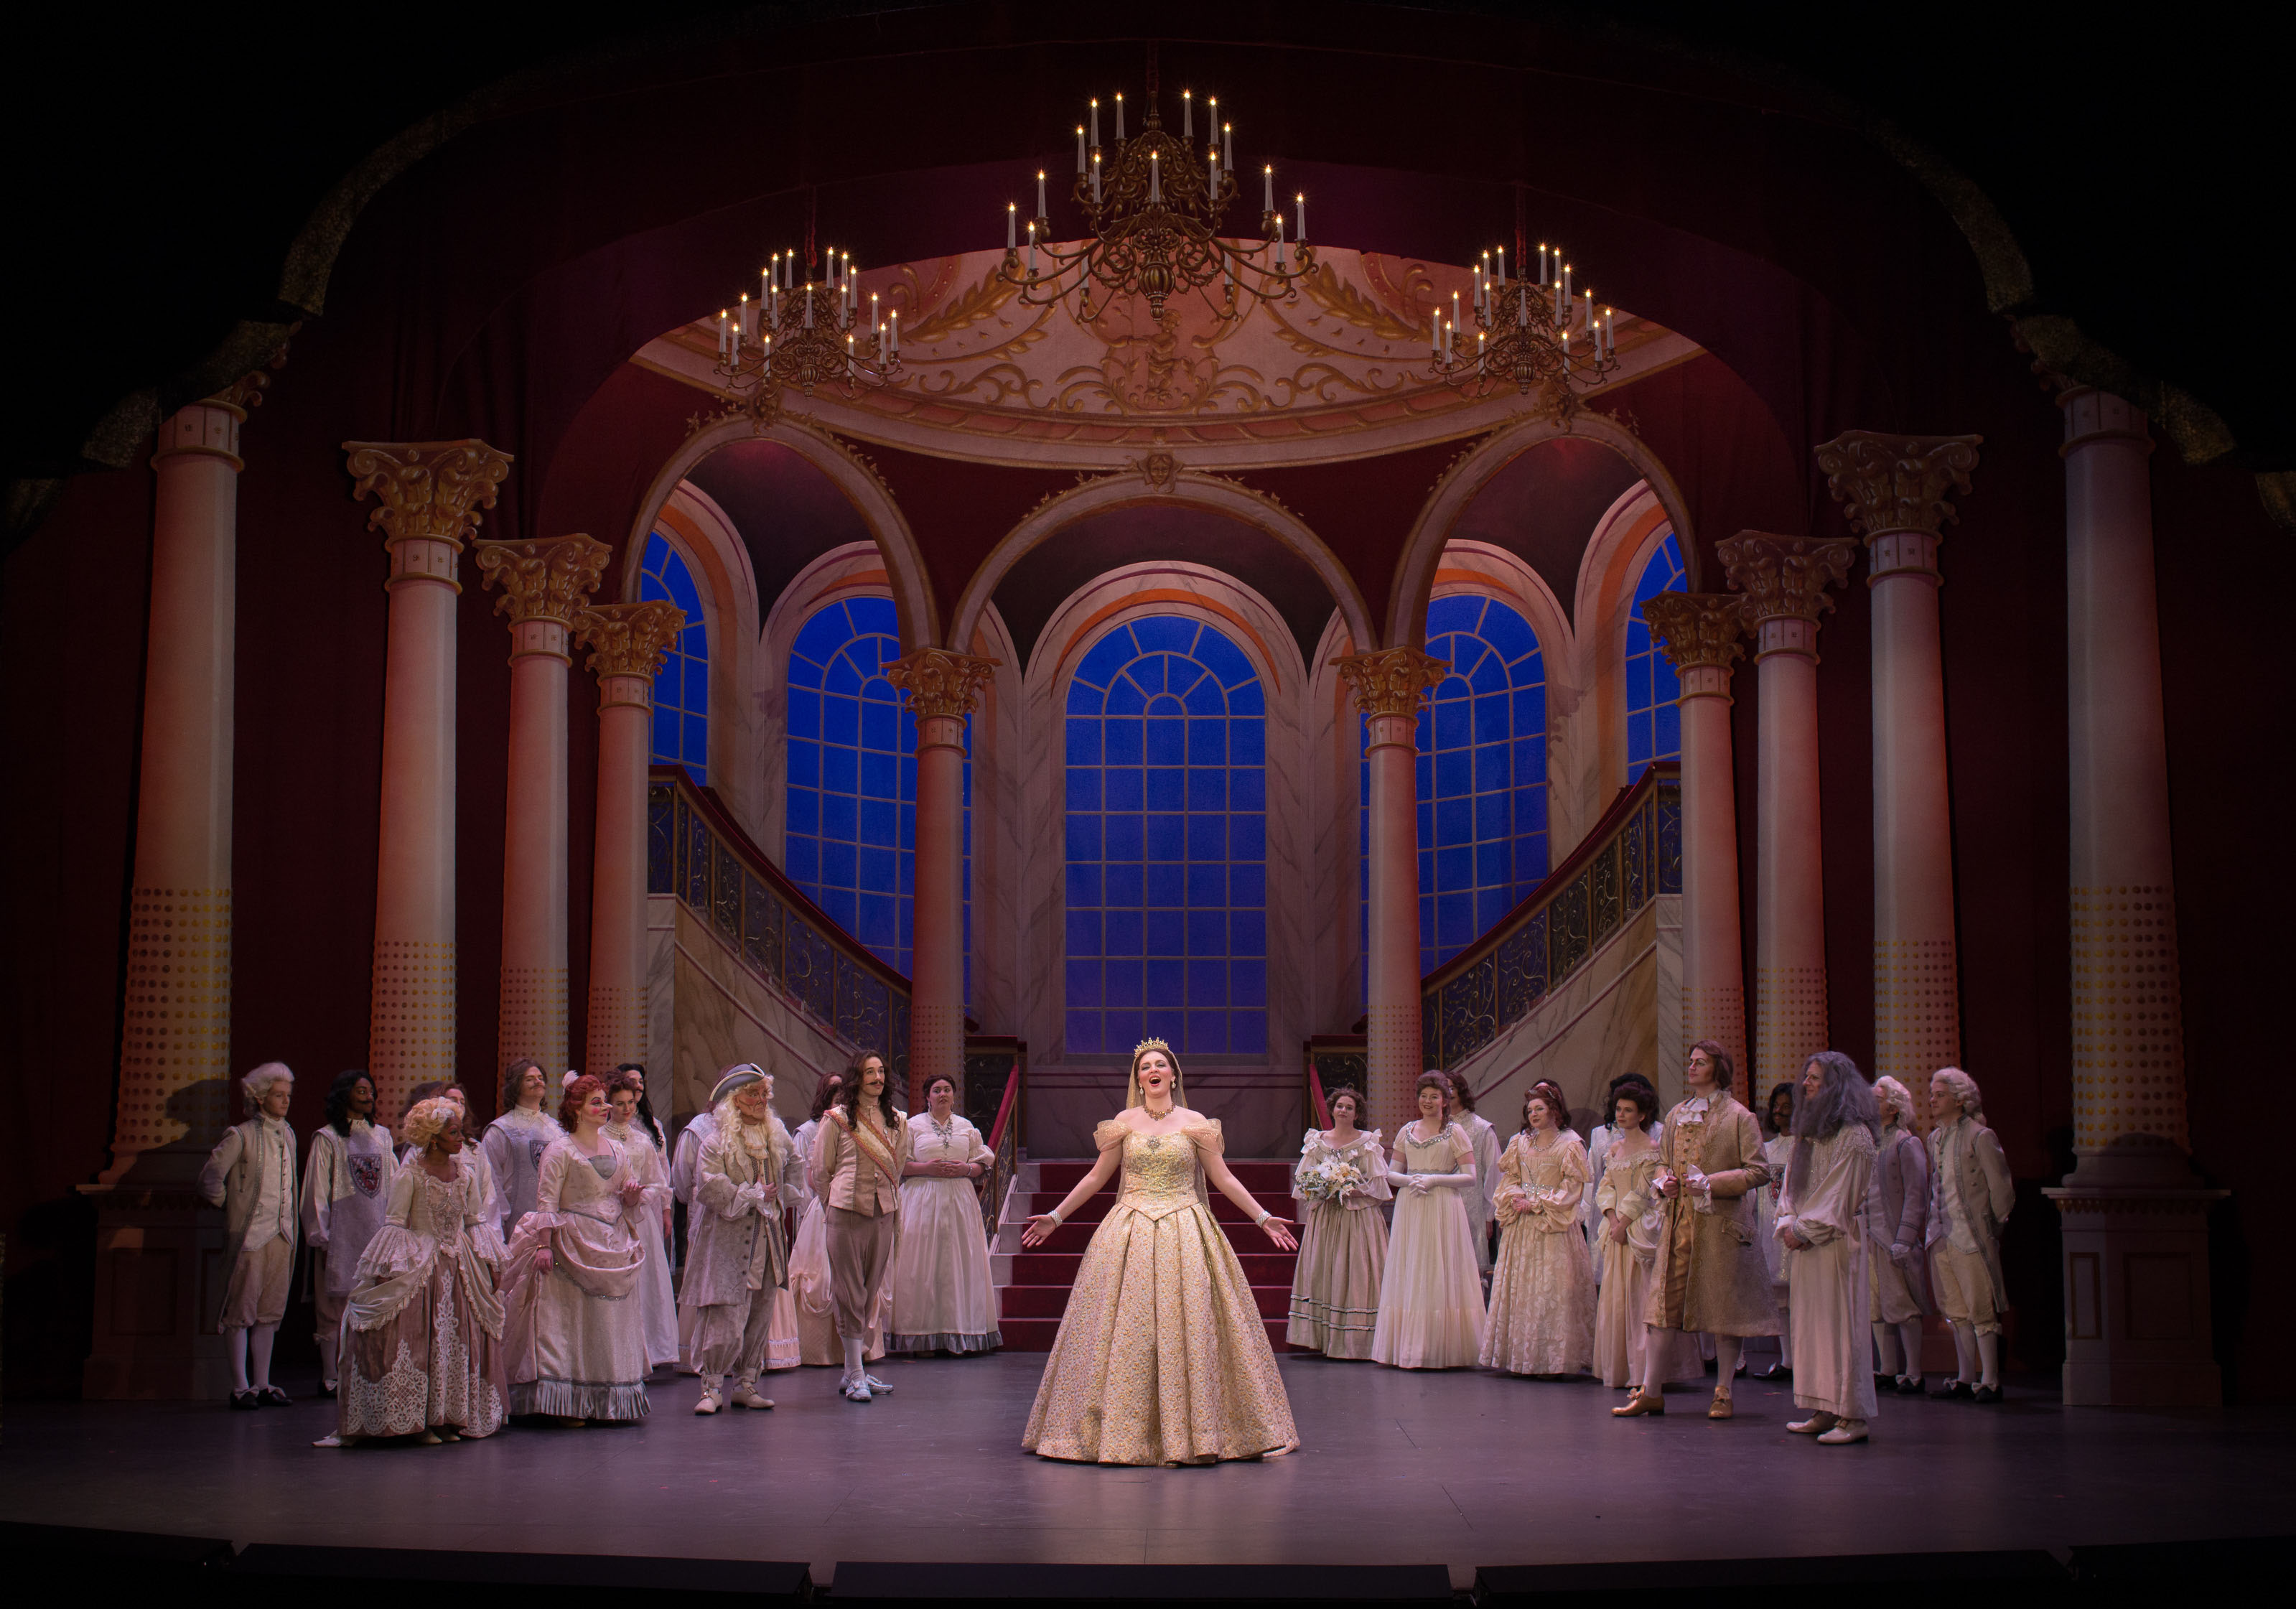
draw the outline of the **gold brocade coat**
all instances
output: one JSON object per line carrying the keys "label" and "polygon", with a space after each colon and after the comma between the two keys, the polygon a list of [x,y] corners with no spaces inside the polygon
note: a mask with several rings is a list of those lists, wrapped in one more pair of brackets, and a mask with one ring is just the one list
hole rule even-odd
{"label": "gold brocade coat", "polygon": [[[1664,1169],[1683,1181],[1677,1194],[1657,1203],[1661,1220],[1648,1320],[1652,1326],[1734,1336],[1774,1335],[1783,1331],[1755,1214],[1754,1189],[1770,1179],[1772,1171],[1763,1158],[1760,1126],[1751,1112],[1723,1091],[1707,1098],[1685,1100],[1667,1114],[1661,1147]],[[1702,1174],[1708,1188],[1702,1192],[1692,1186]]]}

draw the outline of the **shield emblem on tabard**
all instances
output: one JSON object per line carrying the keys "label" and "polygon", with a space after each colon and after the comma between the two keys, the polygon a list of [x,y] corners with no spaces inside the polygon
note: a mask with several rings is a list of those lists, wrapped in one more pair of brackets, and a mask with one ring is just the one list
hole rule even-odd
{"label": "shield emblem on tabard", "polygon": [[378,1194],[381,1184],[382,1171],[381,1158],[359,1153],[349,1158],[349,1171],[352,1183],[361,1194],[372,1198]]}

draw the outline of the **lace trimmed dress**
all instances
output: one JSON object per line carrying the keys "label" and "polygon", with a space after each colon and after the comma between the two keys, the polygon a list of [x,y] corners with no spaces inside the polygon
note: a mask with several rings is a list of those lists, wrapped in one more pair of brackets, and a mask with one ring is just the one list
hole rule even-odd
{"label": "lace trimmed dress", "polygon": [[[646,1258],[634,1225],[643,1205],[625,1210],[619,1196],[624,1183],[636,1182],[627,1152],[602,1134],[597,1155],[582,1153],[567,1136],[549,1146],[539,1170],[535,1210],[521,1221],[509,1250],[504,1280],[506,1363],[512,1413],[624,1421],[641,1419],[648,1413],[645,1317],[639,1288]],[[546,1276],[535,1271],[533,1256],[548,1232],[555,1265]]]}
{"label": "lace trimmed dress", "polygon": [[675,1195],[668,1169],[650,1135],[636,1123],[625,1129],[610,1123],[604,1131],[627,1153],[634,1176],[646,1191],[634,1214],[634,1230],[645,1252],[645,1268],[638,1284],[649,1366],[676,1365],[680,1354],[679,1318],[670,1268],[670,1248],[663,1232],[663,1217]]}
{"label": "lace trimmed dress", "polygon": [[[884,1337],[888,1350],[906,1354],[943,1350],[961,1354],[993,1350],[1002,1346],[980,1189],[971,1178],[913,1176],[900,1181],[898,1244],[888,1281],[892,1332]],[[944,1132],[927,1112],[909,1117],[913,1162],[993,1164],[994,1157],[976,1127],[962,1116],[953,1115]]]}
{"label": "lace trimmed dress", "polygon": [[[1501,1156],[1496,1208],[1503,1238],[1492,1278],[1490,1304],[1480,1364],[1520,1375],[1572,1375],[1588,1371],[1594,1354],[1595,1293],[1591,1260],[1578,1222],[1587,1170],[1584,1149],[1575,1134],[1564,1130],[1537,1145],[1529,1134],[1518,1134]],[[1529,1194],[1529,1205],[1523,1205],[1517,1191]]]}
{"label": "lace trimmed dress", "polygon": [[1082,1258],[1023,1439],[1023,1449],[1050,1458],[1119,1465],[1206,1464],[1292,1449],[1299,1440],[1267,1333],[1239,1260],[1204,1203],[1199,1152],[1220,1153],[1221,1126],[1215,1120],[1168,1135],[1146,1134],[1111,1119],[1097,1125],[1094,1139],[1102,1151],[1121,1146],[1120,1193]]}
{"label": "lace trimmed dress", "polygon": [[[1363,1131],[1345,1145],[1333,1145],[1327,1133],[1311,1128],[1305,1134],[1292,1194],[1305,1209],[1285,1339],[1292,1347],[1321,1352],[1332,1359],[1368,1359],[1376,1321],[1387,1249],[1387,1226],[1375,1203],[1391,1199],[1380,1131]],[[1364,1176],[1364,1184],[1350,1201],[1325,1200],[1309,1203],[1299,1182],[1307,1172],[1333,1162],[1351,1162]]]}
{"label": "lace trimmed dress", "polygon": [[438,1180],[416,1161],[398,1171],[391,1182],[384,1219],[362,1253],[346,1304],[338,1400],[340,1436],[412,1436],[432,1427],[451,1426],[467,1437],[485,1437],[501,1427],[508,1410],[500,1343],[505,1314],[495,1289],[495,1270],[480,1254],[474,1230],[484,1224],[492,1201],[474,1157],[463,1153],[450,1180]]}
{"label": "lace trimmed dress", "polygon": [[1376,1361],[1406,1368],[1464,1367],[1476,1364],[1485,1336],[1485,1305],[1472,1237],[1481,1205],[1471,1141],[1455,1123],[1423,1142],[1416,1121],[1399,1129],[1390,1170],[1408,1174],[1470,1175],[1466,1187],[1439,1186],[1423,1191],[1398,1187],[1371,1356]]}

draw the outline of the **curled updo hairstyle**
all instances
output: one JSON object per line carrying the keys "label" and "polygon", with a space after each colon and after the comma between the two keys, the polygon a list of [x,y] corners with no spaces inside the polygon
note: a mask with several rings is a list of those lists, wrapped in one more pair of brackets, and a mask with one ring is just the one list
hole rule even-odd
{"label": "curled updo hairstyle", "polygon": [[1416,1081],[1414,1093],[1414,1104],[1415,1108],[1420,1092],[1431,1088],[1440,1091],[1445,1103],[1444,1119],[1447,1121],[1458,1104],[1458,1088],[1453,1080],[1442,1071],[1431,1069],[1424,1071]]}
{"label": "curled updo hairstyle", "polygon": [[606,1081],[595,1075],[584,1075],[575,1079],[566,1086],[564,1096],[558,1112],[557,1120],[561,1127],[570,1134],[575,1132],[578,1114],[592,1093],[603,1093],[607,1088]]}
{"label": "curled updo hairstyle", "polygon": [[406,1113],[402,1124],[402,1139],[420,1151],[427,1151],[434,1140],[451,1123],[459,1123],[463,1116],[461,1105],[439,1095],[414,1103]]}
{"label": "curled updo hairstyle", "polygon": [[1336,1126],[1338,1104],[1343,1098],[1349,1100],[1355,1106],[1355,1126],[1359,1129],[1364,1127],[1365,1107],[1361,1091],[1352,1085],[1340,1084],[1332,1087],[1326,1091],[1325,1104],[1332,1123]]}
{"label": "curled updo hairstyle", "polygon": [[[518,1107],[525,1072],[529,1070],[541,1071],[539,1063],[532,1059],[519,1059],[509,1063],[503,1075],[500,1110],[506,1112]],[[545,1076],[545,1096],[547,1080]]]}
{"label": "curled updo hairstyle", "polygon": [[1617,1107],[1620,1099],[1630,1099],[1635,1102],[1640,1115],[1637,1127],[1645,1133],[1658,1118],[1658,1096],[1648,1081],[1638,1074],[1628,1073],[1613,1080],[1608,1092],[1610,1109],[1603,1120],[1615,1129],[1618,1126]]}
{"label": "curled updo hairstyle", "polygon": [[1524,1096],[1522,1132],[1528,1132],[1530,1127],[1529,1110],[1531,1101],[1538,1100],[1548,1108],[1558,1133],[1570,1131],[1572,1127],[1567,1099],[1559,1086],[1551,1080],[1542,1080],[1533,1085]]}
{"label": "curled updo hairstyle", "polygon": [[636,1099],[634,1114],[638,1130],[651,1137],[658,1150],[664,1145],[664,1137],[652,1111],[646,1090],[643,1067],[634,1064],[624,1064],[607,1079],[605,1085],[610,1100],[614,1095],[627,1090],[635,1093]]}
{"label": "curled updo hairstyle", "polygon": [[823,1117],[828,1107],[838,1096],[842,1087],[844,1075],[838,1073],[829,1073],[822,1076],[817,1084],[811,1104],[809,1117],[816,1122]]}
{"label": "curled updo hairstyle", "polygon": [[1700,1039],[1688,1047],[1693,1051],[1705,1051],[1714,1070],[1714,1081],[1718,1090],[1731,1091],[1734,1085],[1734,1066],[1730,1055],[1718,1042],[1709,1039]]}

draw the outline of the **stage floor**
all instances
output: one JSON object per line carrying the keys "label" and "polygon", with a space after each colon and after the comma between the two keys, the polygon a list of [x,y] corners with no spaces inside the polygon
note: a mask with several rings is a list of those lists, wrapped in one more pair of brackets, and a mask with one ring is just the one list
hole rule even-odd
{"label": "stage floor", "polygon": [[897,1392],[862,1408],[832,1396],[833,1369],[771,1375],[776,1411],[694,1418],[691,1379],[658,1377],[649,1421],[622,1429],[523,1429],[464,1445],[313,1449],[333,1423],[328,1400],[244,1415],[211,1404],[9,1403],[0,1440],[0,1510],[15,1521],[320,1545],[777,1559],[813,1564],[817,1583],[835,1561],[1445,1564],[1460,1581],[1476,1566],[1652,1559],[2024,1548],[2250,1536],[2285,1530],[2296,1506],[2296,1474],[2286,1457],[2296,1410],[2063,1410],[2038,1383],[2014,1385],[1998,1408],[1886,1398],[1870,1444],[1826,1449],[1784,1432],[1792,1400],[1783,1390],[1742,1379],[1735,1421],[1709,1424],[1703,1392],[1675,1392],[1666,1418],[1612,1421],[1623,1392],[1468,1373],[1419,1374],[1292,1356],[1281,1364],[1304,1445],[1269,1463],[1171,1471],[1081,1466],[1039,1461],[1018,1447],[1044,1358],[1037,1354],[880,1365]]}

